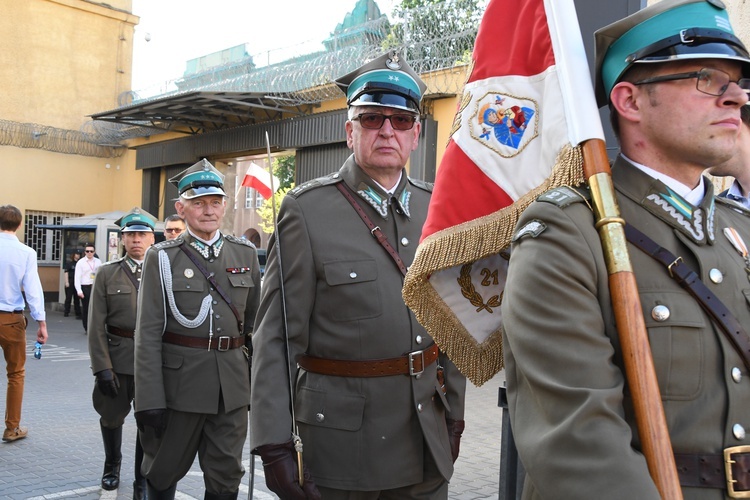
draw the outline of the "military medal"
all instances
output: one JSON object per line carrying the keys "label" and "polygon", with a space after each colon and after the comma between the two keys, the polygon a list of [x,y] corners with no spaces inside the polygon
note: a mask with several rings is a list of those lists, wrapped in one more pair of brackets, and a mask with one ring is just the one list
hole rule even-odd
{"label": "military medal", "polygon": [[243,274],[252,269],[248,267],[236,267],[234,268],[228,268],[227,267],[226,272],[233,274]]}
{"label": "military medal", "polygon": [[194,271],[192,269],[188,268],[184,270],[184,276],[189,279],[190,277],[191,279],[194,275]]}
{"label": "military medal", "polygon": [[748,253],[748,248],[744,241],[738,232],[734,228],[730,227],[723,230],[724,234],[732,245],[735,248],[745,261],[745,270],[748,275],[748,279],[750,280],[750,257]]}

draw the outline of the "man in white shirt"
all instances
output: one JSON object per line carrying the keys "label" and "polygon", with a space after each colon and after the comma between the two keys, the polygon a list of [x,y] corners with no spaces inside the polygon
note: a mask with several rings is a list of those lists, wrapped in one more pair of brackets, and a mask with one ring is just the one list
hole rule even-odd
{"label": "man in white shirt", "polygon": [[97,270],[102,263],[95,255],[95,247],[90,244],[85,246],[85,258],[80,259],[76,265],[75,278],[75,287],[78,295],[81,299],[82,318],[84,330],[87,331],[88,323],[88,310],[92,287]]}
{"label": "man in white shirt", "polygon": [[26,352],[26,337],[25,332],[27,321],[23,313],[25,305],[22,289],[25,293],[32,315],[38,324],[37,341],[44,344],[48,338],[42,286],[37,271],[37,257],[35,251],[20,242],[15,234],[21,224],[22,216],[19,209],[11,205],[0,206],[0,343],[6,362],[8,381],[7,386],[5,428],[2,440],[9,442],[25,438],[29,429],[19,426],[20,422],[24,384]]}
{"label": "man in white shirt", "polygon": [[736,151],[734,156],[728,161],[719,165],[709,169],[709,173],[715,176],[730,176],[734,177],[734,181],[728,190],[722,191],[718,196],[732,200],[740,204],[746,208],[750,209],[750,105],[744,105],[741,110],[741,115],[742,123],[736,145]]}

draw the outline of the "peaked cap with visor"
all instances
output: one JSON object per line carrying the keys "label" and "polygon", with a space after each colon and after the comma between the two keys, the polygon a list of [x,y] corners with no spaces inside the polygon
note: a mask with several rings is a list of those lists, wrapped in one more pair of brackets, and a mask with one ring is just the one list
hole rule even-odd
{"label": "peaked cap with visor", "polygon": [[149,213],[138,207],[134,207],[130,212],[124,215],[114,223],[121,228],[120,233],[130,232],[153,232],[156,224],[156,219]]}
{"label": "peaked cap with visor", "polygon": [[750,57],[744,44],[734,33],[724,4],[719,0],[662,0],[595,32],[596,52],[596,95],[598,106],[608,105],[611,90],[634,63],[659,63],[681,60],[706,59],[720,59],[735,60],[743,63],[743,76],[750,76]]}
{"label": "peaked cap with visor", "polygon": [[342,91],[346,94],[348,106],[369,106],[395,108],[419,114],[421,98],[427,87],[417,74],[399,54],[394,51],[390,51],[342,77],[338,78],[335,82]]}
{"label": "peaked cap with visor", "polygon": [[191,199],[203,196],[213,195],[226,197],[227,196],[223,188],[224,176],[209,162],[205,158],[168,180],[177,187],[179,195],[185,199]]}

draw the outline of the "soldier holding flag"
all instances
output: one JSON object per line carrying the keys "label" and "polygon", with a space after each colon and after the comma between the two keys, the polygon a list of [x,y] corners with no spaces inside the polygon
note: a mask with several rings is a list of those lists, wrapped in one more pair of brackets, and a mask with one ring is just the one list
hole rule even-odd
{"label": "soldier holding flag", "polygon": [[[611,171],[626,234],[680,483],[685,498],[718,499],[749,494],[750,396],[750,339],[746,333],[750,320],[750,263],[747,247],[750,237],[749,215],[714,197],[711,181],[701,175],[705,169],[728,159],[734,151],[740,125],[740,108],[748,102],[750,55],[734,33],[721,0],[664,0],[598,31],[596,79],[598,104],[609,106],[622,151]],[[541,196],[521,216],[514,239],[502,308],[504,323],[504,350],[511,421],[520,456],[527,472],[523,498],[557,498],[658,499],[659,495],[644,458],[635,420],[631,387],[625,383],[624,357],[615,323],[605,258],[586,189],[557,188]]]}

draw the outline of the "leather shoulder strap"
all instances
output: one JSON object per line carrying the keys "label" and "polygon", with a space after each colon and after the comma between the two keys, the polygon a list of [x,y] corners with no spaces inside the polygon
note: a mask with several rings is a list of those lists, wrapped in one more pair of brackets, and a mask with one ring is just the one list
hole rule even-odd
{"label": "leather shoulder strap", "polygon": [[125,263],[125,259],[119,261],[120,266],[123,270],[125,274],[129,279],[132,283],[137,291],[139,291],[139,281],[134,277],[132,272],[128,265]]}
{"label": "leather shoulder strap", "polygon": [[375,226],[351,193],[343,183],[337,183],[336,186],[349,202],[369,229],[371,233],[390,256],[398,267],[402,275],[406,276],[407,270],[405,265],[398,253],[390,244],[386,237],[378,226]]}
{"label": "leather shoulder strap", "polygon": [[625,224],[625,231],[626,237],[629,242],[665,266],[672,278],[692,295],[700,305],[712,318],[729,340],[734,348],[742,358],[746,367],[750,370],[750,337],[739,322],[728,309],[684,262],[681,257],[677,257],[668,250],[662,247],[630,224]]}
{"label": "leather shoulder strap", "polygon": [[244,322],[239,313],[236,307],[232,302],[231,299],[219,285],[215,279],[214,274],[209,272],[200,262],[197,256],[187,248],[185,244],[180,244],[179,247],[187,256],[215,289],[231,309],[237,321],[240,335],[244,333],[243,326],[244,328]]}

